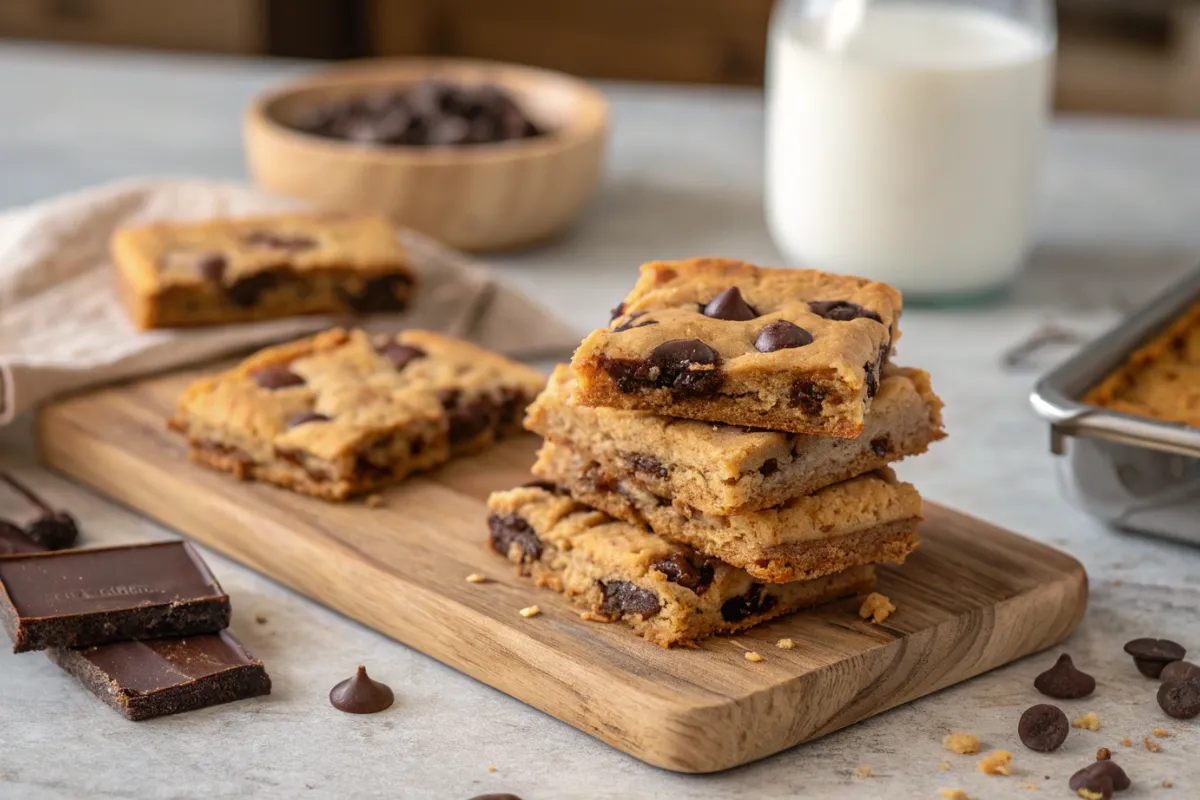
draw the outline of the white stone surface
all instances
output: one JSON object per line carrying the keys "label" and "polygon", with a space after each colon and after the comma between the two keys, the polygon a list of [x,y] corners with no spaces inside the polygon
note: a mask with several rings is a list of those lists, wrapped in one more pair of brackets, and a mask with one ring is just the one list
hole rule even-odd
{"label": "white stone surface", "polygon": [[[1054,126],[1043,183],[1038,250],[1008,303],[981,310],[906,311],[900,361],[929,368],[948,406],[949,439],[900,470],[929,497],[1068,550],[1090,570],[1093,595],[1086,622],[1065,646],[1100,682],[1094,697],[1060,703],[1072,718],[1093,709],[1104,723],[1101,732],[1075,731],[1055,755],[1037,755],[1021,747],[1014,732],[1020,711],[1038,700],[1030,681],[1055,658],[1050,651],[753,765],[710,777],[676,775],[648,767],[555,720],[211,553],[210,561],[234,601],[234,633],[268,664],[276,688],[272,697],[139,724],[125,722],[40,655],[0,655],[0,798],[366,797],[459,798],[506,790],[527,799],[656,797],[936,797],[937,787],[961,786],[977,799],[1018,797],[1027,782],[1052,797],[1070,797],[1064,781],[1101,746],[1109,746],[1136,783],[1122,798],[1200,796],[1196,725],[1170,725],[1154,704],[1152,682],[1137,676],[1120,646],[1135,635],[1164,635],[1200,650],[1200,551],[1110,531],[1069,506],[1058,494],[1046,428],[1030,411],[1025,398],[1037,373],[1065,352],[1045,352],[1028,369],[1005,372],[998,355],[1046,320],[1095,333],[1200,260],[1200,126],[1073,119]],[[610,167],[602,194],[571,235],[540,250],[494,259],[506,275],[585,331],[603,320],[629,284],[632,266],[646,258],[714,254],[775,262],[760,211],[763,121],[760,94],[738,90],[609,85],[616,116]],[[0,207],[108,180],[147,173],[241,178],[238,112],[252,93],[306,67],[283,63],[123,54],[17,45],[0,43]],[[87,545],[151,539],[171,533],[40,468],[27,421],[0,432],[0,467],[13,470],[83,520]],[[399,702],[385,714],[361,718],[340,714],[327,705],[326,692],[361,663],[395,688]],[[951,730],[974,730],[987,748],[1014,752],[1013,777],[987,777],[974,770],[975,758],[942,752],[941,736]],[[1141,738],[1160,724],[1172,732],[1157,754],[1142,748]],[[872,777],[856,777],[859,765],[871,765]],[[0,515],[16,510],[5,497]]]}

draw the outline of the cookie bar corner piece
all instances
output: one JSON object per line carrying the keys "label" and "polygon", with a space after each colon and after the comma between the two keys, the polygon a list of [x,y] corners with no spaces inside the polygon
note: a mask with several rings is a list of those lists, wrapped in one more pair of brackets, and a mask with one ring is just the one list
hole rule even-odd
{"label": "cookie bar corner piece", "polygon": [[854,438],[862,431],[865,413],[878,390],[881,372],[897,336],[902,297],[893,287],[865,279],[797,269],[762,268],[732,259],[701,258],[644,264],[635,288],[615,310],[609,327],[592,332],[578,348],[572,361],[578,380],[575,401],[589,405],[652,411],[673,416],[792,432]]}

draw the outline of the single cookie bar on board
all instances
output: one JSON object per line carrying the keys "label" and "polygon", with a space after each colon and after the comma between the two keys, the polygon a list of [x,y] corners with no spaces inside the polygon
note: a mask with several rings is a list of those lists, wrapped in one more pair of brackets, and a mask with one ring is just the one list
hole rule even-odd
{"label": "single cookie bar on board", "polygon": [[317,313],[360,314],[404,310],[412,298],[416,278],[409,258],[392,225],[382,216],[289,214],[283,215],[158,224],[118,230],[110,242],[118,289],[132,323],[141,329],[235,323]]}
{"label": "single cookie bar on board", "polygon": [[570,366],[560,365],[553,373],[545,390],[530,407],[525,427],[551,440],[571,444],[591,455],[608,474],[616,474],[660,497],[671,499],[679,506],[722,517],[781,505],[792,498],[880,468],[905,457],[923,453],[930,443],[943,437],[940,398],[933,392],[927,372],[887,365],[877,395],[866,418],[862,435],[855,439],[792,434],[663,416],[649,412],[586,406],[569,402],[575,383]]}
{"label": "single cookie bar on board", "polygon": [[854,438],[862,432],[866,412],[879,388],[880,369],[890,354],[901,310],[901,294],[885,284],[809,270],[759,268],[735,259],[701,258],[643,264],[635,288],[615,311],[610,327],[590,333],[577,350],[572,362],[577,378],[576,400],[588,405],[651,411],[667,415],[783,431]]}
{"label": "single cookie bar on board", "polygon": [[548,441],[543,445],[532,471],[537,477],[565,488],[575,499],[615,517],[646,528],[663,537],[692,546],[701,552],[743,569],[760,581],[783,582],[811,579],[839,572],[855,566],[886,562],[901,563],[917,547],[922,504],[918,492],[909,484],[898,481],[888,468],[832,485],[809,496],[797,497],[778,507],[731,516],[712,516],[688,509],[683,511],[619,474],[607,474],[595,460],[568,445]]}
{"label": "single cookie bar on board", "polygon": [[580,504],[552,487],[530,486],[492,494],[488,501],[489,546],[519,565],[520,573],[532,577],[537,585],[559,591],[589,612],[589,619],[606,622],[622,619],[643,637],[661,646],[688,644],[708,636],[739,631],[784,614],[871,590],[874,585],[874,567],[862,566],[810,581],[763,584],[745,571],[700,554],[685,545],[673,543]]}
{"label": "single cookie bar on board", "polygon": [[316,336],[261,351],[228,372],[195,382],[180,399],[171,427],[187,436],[193,461],[249,479],[259,479],[335,501],[398,481],[413,472],[439,466],[452,456],[482,451],[499,437],[518,431],[526,407],[545,384],[542,374],[488,350],[434,332],[411,330],[396,335],[370,336],[364,332],[335,329]]}

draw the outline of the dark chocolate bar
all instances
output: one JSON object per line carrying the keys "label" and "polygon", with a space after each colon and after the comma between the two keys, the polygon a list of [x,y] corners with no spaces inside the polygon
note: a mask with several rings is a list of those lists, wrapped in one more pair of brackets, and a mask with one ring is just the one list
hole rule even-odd
{"label": "dark chocolate bar", "polygon": [[238,641],[226,632],[185,637],[116,643],[80,649],[52,648],[46,652],[50,659],[84,683],[95,695],[127,718],[135,721],[184,712],[271,693],[271,682],[262,662],[253,658]]}
{"label": "dark chocolate bar", "polygon": [[44,552],[47,548],[34,541],[19,526],[4,520],[0,520],[0,556],[39,552]]}
{"label": "dark chocolate bar", "polygon": [[106,548],[67,550],[0,557],[0,621],[14,642],[14,653],[53,647],[82,647],[126,640],[214,633],[229,626],[230,600],[192,546],[186,542],[176,541]]}

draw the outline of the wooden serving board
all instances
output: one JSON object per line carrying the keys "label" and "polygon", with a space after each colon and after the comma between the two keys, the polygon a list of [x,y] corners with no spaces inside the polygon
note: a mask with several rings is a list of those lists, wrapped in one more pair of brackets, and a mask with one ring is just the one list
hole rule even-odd
{"label": "wooden serving board", "polygon": [[[527,436],[391,489],[380,508],[308,499],[267,485],[244,483],[187,462],[183,441],[163,427],[176,398],[194,374],[178,374],[66,400],[43,411],[39,428],[43,456],[50,465],[278,581],[653,765],[684,772],[709,772],[734,767],[815,738],[1054,644],[1072,632],[1085,611],[1088,580],[1080,563],[1060,552],[938,505],[927,504],[922,545],[903,567],[880,569],[879,588],[899,609],[883,626],[860,622],[853,599],[777,621],[736,637],[712,639],[695,649],[664,650],[633,635],[625,625],[581,621],[577,606],[516,576],[508,563],[483,548],[487,493],[526,482],[537,440]],[[536,602],[544,613],[526,620],[517,611]],[[478,585],[463,580],[476,571],[494,579]],[[795,640],[790,652],[774,647],[781,636]],[[745,660],[747,649],[763,654],[761,664]]]}

